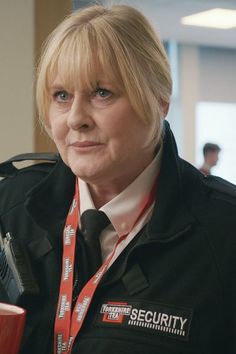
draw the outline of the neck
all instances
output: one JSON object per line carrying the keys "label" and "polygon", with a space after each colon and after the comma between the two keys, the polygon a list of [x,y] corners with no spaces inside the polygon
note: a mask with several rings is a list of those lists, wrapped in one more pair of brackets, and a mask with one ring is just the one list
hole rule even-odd
{"label": "neck", "polygon": [[210,170],[211,169],[211,165],[207,163],[207,162],[206,160],[203,164],[203,166],[206,170]]}
{"label": "neck", "polygon": [[111,180],[107,179],[106,181],[103,180],[100,184],[97,180],[95,183],[91,182],[87,182],[92,199],[95,206],[97,210],[117,196],[129,186],[145,169],[149,165],[153,159],[153,155],[150,159],[147,159],[143,165],[140,165],[140,168],[132,172],[134,173],[124,173],[127,171],[121,171],[121,175],[116,177],[116,178]]}
{"label": "neck", "polygon": [[110,186],[96,185],[90,184],[89,186],[89,190],[94,204],[97,209],[101,208],[104,205],[121,193],[126,187],[122,188],[124,189],[116,188],[116,186]]}

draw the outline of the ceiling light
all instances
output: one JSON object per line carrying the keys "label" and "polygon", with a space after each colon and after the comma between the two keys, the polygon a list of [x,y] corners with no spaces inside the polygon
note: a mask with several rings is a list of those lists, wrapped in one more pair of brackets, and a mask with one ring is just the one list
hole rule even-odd
{"label": "ceiling light", "polygon": [[231,28],[236,27],[236,10],[223,9],[219,8],[214,9],[198,13],[188,16],[182,18],[181,20],[181,24],[194,26],[209,27],[223,29],[227,29]]}

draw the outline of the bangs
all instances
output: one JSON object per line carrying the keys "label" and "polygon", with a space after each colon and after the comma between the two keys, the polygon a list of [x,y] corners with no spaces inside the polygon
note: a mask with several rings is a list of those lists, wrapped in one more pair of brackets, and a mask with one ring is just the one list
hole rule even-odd
{"label": "bangs", "polygon": [[118,88],[123,87],[121,75],[114,61],[114,56],[108,48],[107,43],[105,43],[96,35],[94,29],[88,25],[80,29],[75,30],[67,36],[61,44],[56,54],[48,67],[47,76],[47,88],[49,88],[58,74],[64,88],[71,92],[79,88],[90,91],[97,88],[98,82],[101,75],[110,81],[115,83]]}

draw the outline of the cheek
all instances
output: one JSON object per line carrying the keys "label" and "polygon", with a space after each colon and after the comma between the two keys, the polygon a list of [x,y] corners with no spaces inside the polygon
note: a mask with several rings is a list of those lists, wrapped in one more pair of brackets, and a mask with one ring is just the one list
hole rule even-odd
{"label": "cheek", "polygon": [[65,135],[66,135],[67,131],[66,125],[62,119],[57,119],[57,117],[52,117],[49,119],[50,123],[51,134],[54,141],[56,142],[56,141],[64,139]]}
{"label": "cheek", "polygon": [[131,133],[134,126],[135,126],[136,122],[134,122],[134,120],[133,115],[134,115],[133,111],[129,108],[123,107],[122,104],[120,108],[120,106],[116,107],[116,110],[112,109],[111,112],[107,113],[106,116],[107,119],[103,121],[103,125],[104,126],[100,127],[107,136],[120,140],[125,139],[125,137]]}
{"label": "cheek", "polygon": [[62,133],[62,126],[60,117],[58,117],[52,105],[51,105],[49,109],[48,120],[51,132],[51,135],[54,141],[61,138]]}
{"label": "cheek", "polygon": [[113,115],[112,120],[107,123],[103,130],[103,131],[107,136],[109,138],[110,142],[114,149],[120,149],[120,151],[128,150],[132,150],[137,147],[139,148],[147,143],[147,139],[149,141],[150,132],[150,128],[147,129],[147,126],[140,122],[137,117],[132,110],[128,111],[125,111],[123,115],[122,114],[118,116]]}
{"label": "cheek", "polygon": [[51,137],[55,144],[57,148],[57,149],[61,156],[65,164],[68,164],[67,158],[67,154],[66,135],[65,130],[62,125],[57,123],[53,123],[52,125],[51,123]]}
{"label": "cheek", "polygon": [[65,132],[62,126],[58,124],[55,124],[51,126],[52,136],[55,141],[61,141],[65,136]]}

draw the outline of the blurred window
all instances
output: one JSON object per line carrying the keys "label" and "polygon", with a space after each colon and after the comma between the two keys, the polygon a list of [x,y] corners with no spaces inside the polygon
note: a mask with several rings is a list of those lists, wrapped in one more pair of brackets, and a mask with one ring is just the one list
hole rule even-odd
{"label": "blurred window", "polygon": [[219,160],[217,165],[212,170],[212,174],[219,176],[226,179],[231,182],[236,184],[236,104],[208,102],[198,102],[196,109],[196,166],[199,167],[203,161],[203,155],[202,151],[203,145],[207,142],[217,143],[222,149],[219,155]]}

